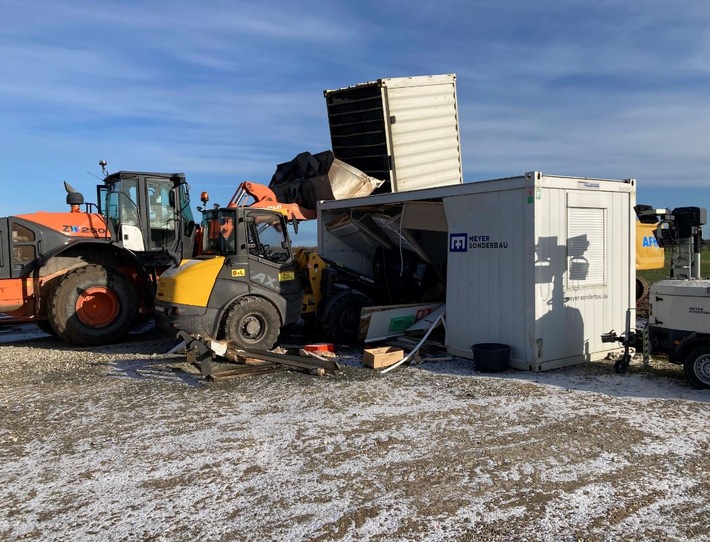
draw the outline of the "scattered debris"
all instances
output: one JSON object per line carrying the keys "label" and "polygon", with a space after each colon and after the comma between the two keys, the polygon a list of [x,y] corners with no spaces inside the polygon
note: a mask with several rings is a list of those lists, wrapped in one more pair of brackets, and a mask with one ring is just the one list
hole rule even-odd
{"label": "scattered debris", "polygon": [[311,353],[306,361],[303,357],[277,352],[238,349],[232,341],[219,341],[190,335],[182,331],[177,334],[184,342],[188,362],[199,369],[203,377],[212,381],[287,369],[295,369],[317,375],[333,374],[340,371],[339,365],[335,362]]}
{"label": "scattered debris", "polygon": [[406,356],[396,363],[382,370],[381,373],[386,373],[392,370],[402,364],[408,361],[417,353],[419,349],[426,340],[433,330],[436,328],[440,321],[445,325],[444,320],[444,315],[440,314],[426,332],[418,344]]}
{"label": "scattered debris", "polygon": [[427,318],[434,314],[439,315],[445,311],[445,304],[438,302],[424,303],[382,306],[363,307],[361,312],[359,334],[361,339],[368,343],[379,341],[403,334],[411,329],[427,329],[435,319]]}
{"label": "scattered debris", "polygon": [[309,357],[314,358],[320,360],[324,362],[328,362],[328,358],[337,357],[335,353],[326,351],[317,353],[303,349],[299,349],[299,355],[303,357]]}
{"label": "scattered debris", "polygon": [[454,359],[453,356],[447,355],[443,356],[428,356],[424,357],[420,356],[417,356],[418,359],[414,359],[409,363],[414,364],[433,362],[437,362],[450,361]]}
{"label": "scattered debris", "polygon": [[335,357],[335,348],[333,343],[317,343],[315,344],[308,344],[303,346],[303,350],[310,352],[314,352],[327,357]]}

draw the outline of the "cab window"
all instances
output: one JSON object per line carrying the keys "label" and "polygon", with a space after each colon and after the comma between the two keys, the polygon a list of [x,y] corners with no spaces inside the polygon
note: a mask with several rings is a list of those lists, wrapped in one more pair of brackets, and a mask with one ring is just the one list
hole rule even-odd
{"label": "cab window", "polygon": [[35,235],[33,231],[20,224],[12,223],[12,240],[13,242],[12,257],[14,263],[24,265],[31,262],[36,258]]}
{"label": "cab window", "polygon": [[211,255],[221,255],[226,256],[236,254],[236,246],[235,211],[226,209],[215,212],[210,212],[205,218],[203,222],[203,253]]}
{"label": "cab window", "polygon": [[174,210],[170,203],[170,195],[172,188],[172,181],[148,181],[147,184],[149,208],[149,220],[151,229],[169,230],[174,228],[175,223]]}
{"label": "cab window", "polygon": [[278,214],[253,211],[248,214],[247,230],[249,249],[251,255],[266,259],[275,263],[283,263],[289,260],[290,252],[288,246],[288,239],[286,233],[286,225],[284,217]]}
{"label": "cab window", "polygon": [[120,224],[139,226],[139,215],[137,205],[137,181],[129,180],[121,180],[123,181],[111,185],[105,193],[105,211],[107,219],[116,227]]}

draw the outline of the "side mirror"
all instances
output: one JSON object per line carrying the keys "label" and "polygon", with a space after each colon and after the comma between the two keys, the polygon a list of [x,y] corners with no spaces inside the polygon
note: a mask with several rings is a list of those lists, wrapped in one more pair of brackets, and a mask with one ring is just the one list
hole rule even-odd
{"label": "side mirror", "polygon": [[195,222],[192,220],[187,220],[184,225],[184,234],[186,237],[190,237],[193,235],[195,228]]}
{"label": "side mirror", "polygon": [[175,193],[171,191],[170,193],[169,191],[169,204],[171,208],[175,208],[176,206]]}

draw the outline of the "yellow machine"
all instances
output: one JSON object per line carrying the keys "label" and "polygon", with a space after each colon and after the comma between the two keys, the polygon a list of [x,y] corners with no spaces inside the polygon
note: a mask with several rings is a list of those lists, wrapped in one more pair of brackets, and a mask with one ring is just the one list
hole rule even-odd
{"label": "yellow machine", "polygon": [[156,297],[156,315],[160,327],[212,339],[233,341],[242,349],[269,350],[275,343],[282,327],[297,322],[301,316],[315,320],[331,340],[342,342],[356,338],[361,307],[371,304],[371,299],[357,288],[374,289],[374,280],[322,259],[317,253],[301,249],[293,255],[286,227],[286,217],[279,211],[250,207],[217,208],[203,211],[202,254],[166,271],[159,282]]}
{"label": "yellow machine", "polygon": [[[636,220],[636,272],[640,271],[658,269],[662,269],[665,265],[665,256],[664,249],[658,243],[654,233],[657,227],[657,223],[646,223]],[[649,286],[646,281],[637,276],[636,281],[636,300],[638,301],[648,294],[649,290]]]}
{"label": "yellow machine", "polygon": [[275,342],[282,326],[296,322],[300,316],[303,290],[298,279],[286,228],[287,222],[282,213],[268,209],[245,207],[218,208],[203,211],[201,255],[189,260],[183,260],[179,266],[169,269],[159,283],[156,298],[156,318],[161,327],[214,338],[225,338],[236,341],[244,348],[269,349]]}

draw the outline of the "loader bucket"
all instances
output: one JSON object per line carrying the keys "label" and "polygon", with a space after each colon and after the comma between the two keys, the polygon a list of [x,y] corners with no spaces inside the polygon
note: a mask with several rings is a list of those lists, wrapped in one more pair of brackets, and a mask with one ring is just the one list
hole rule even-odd
{"label": "loader bucket", "polygon": [[368,196],[385,182],[369,176],[358,169],[340,160],[334,158],[331,151],[325,151],[314,155],[306,152],[300,154],[290,162],[279,164],[269,186],[278,200],[283,203],[296,203],[304,208],[313,210],[317,209],[317,202],[324,200],[338,200]]}
{"label": "loader bucket", "polygon": [[384,181],[370,177],[360,170],[338,159],[334,159],[333,163],[328,173],[328,179],[332,196],[330,199],[340,200],[368,196],[376,189],[383,184]]}

